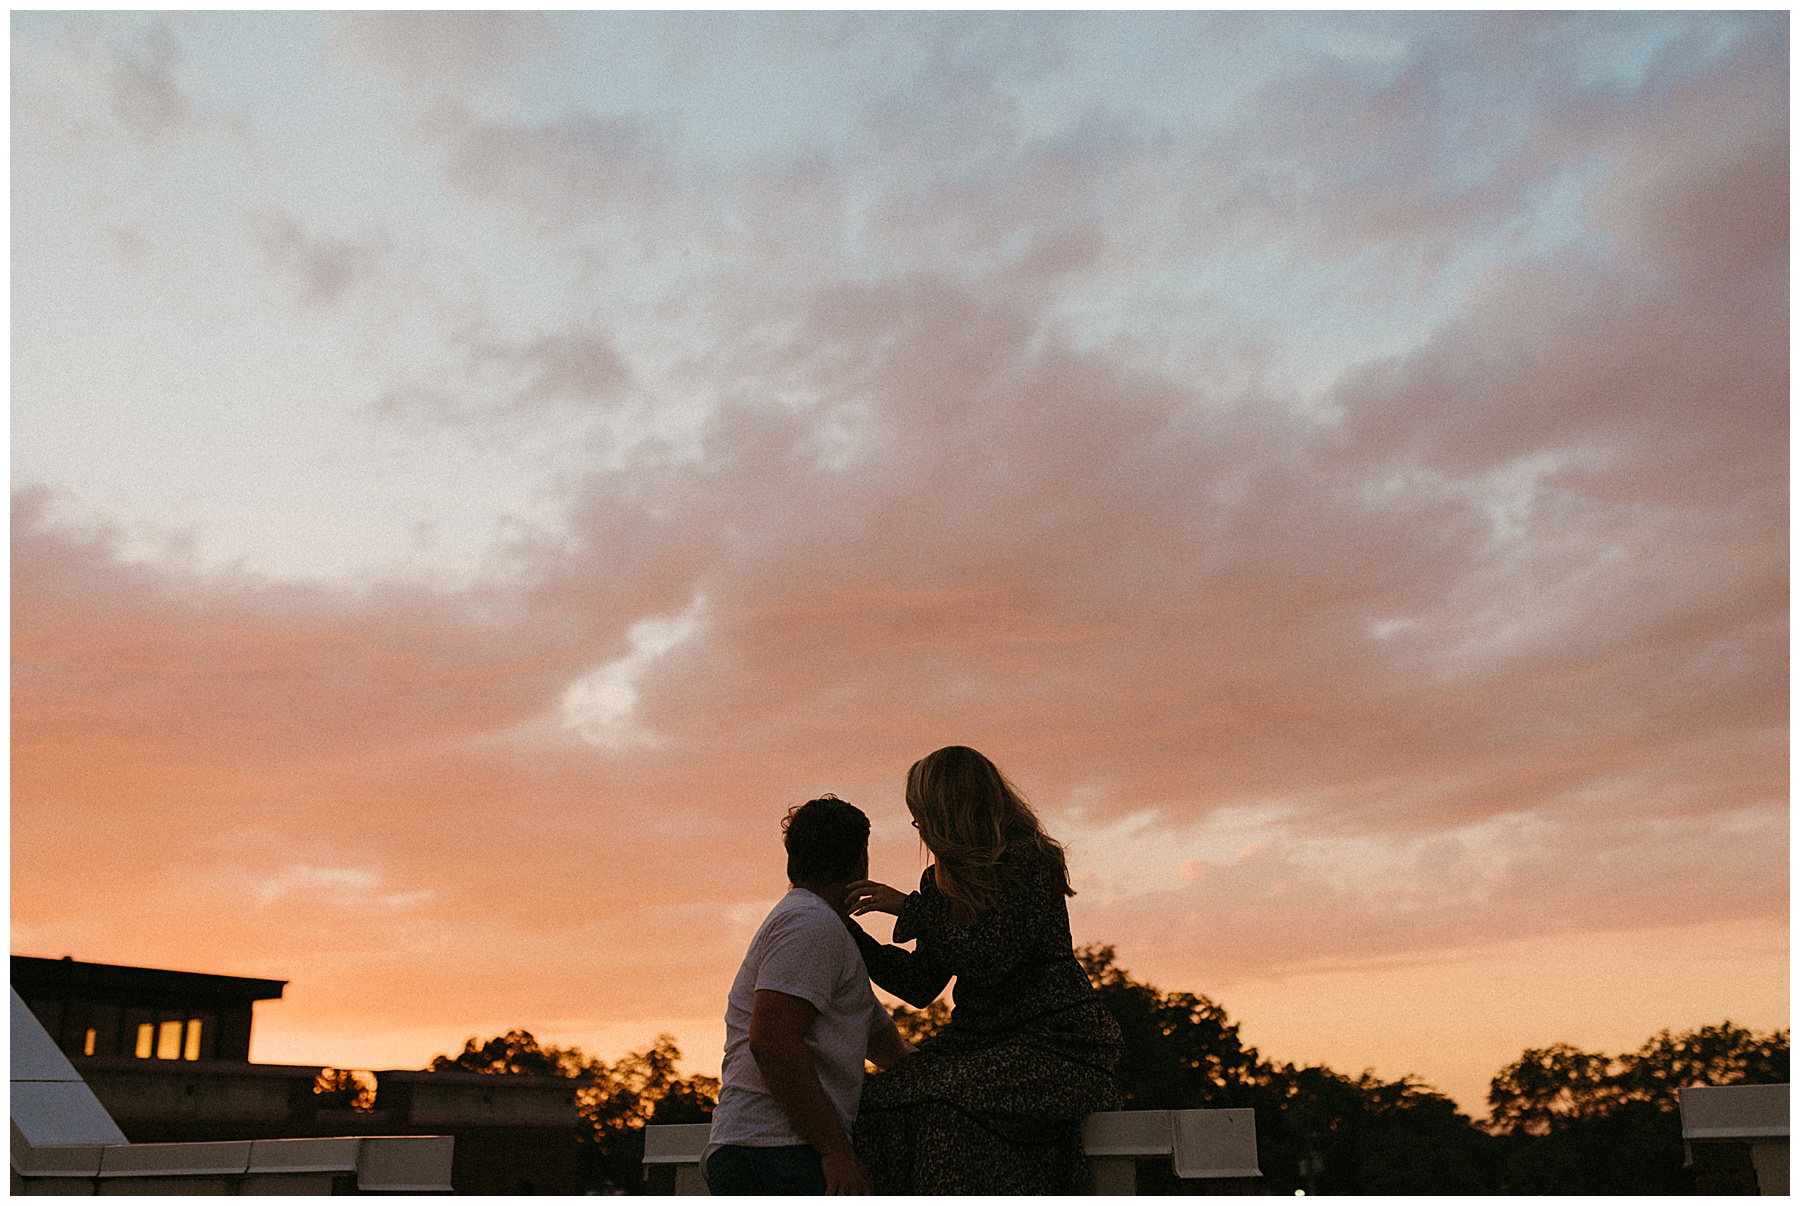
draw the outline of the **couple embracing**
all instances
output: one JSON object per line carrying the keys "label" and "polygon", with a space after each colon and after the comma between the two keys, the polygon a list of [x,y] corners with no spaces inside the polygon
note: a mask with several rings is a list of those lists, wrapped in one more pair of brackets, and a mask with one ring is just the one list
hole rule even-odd
{"label": "couple embracing", "polygon": [[[1079,1131],[1085,1115],[1120,1103],[1112,1075],[1123,1041],[1073,953],[1065,898],[1071,894],[1063,848],[1043,831],[1031,809],[991,761],[972,749],[954,745],[934,752],[910,768],[905,803],[934,861],[910,895],[868,879],[868,819],[852,804],[827,796],[792,809],[783,824],[791,889],[757,930],[729,995],[721,1092],[702,1169],[713,1194],[879,1193],[884,1194],[1067,1193],[1087,1188]],[[922,1009],[956,979],[952,1020],[917,1048],[902,1039],[868,982]],[[874,910],[895,915],[894,942],[916,941],[914,951],[876,942],[852,918]],[[882,1070],[864,1082],[864,1058]]]}

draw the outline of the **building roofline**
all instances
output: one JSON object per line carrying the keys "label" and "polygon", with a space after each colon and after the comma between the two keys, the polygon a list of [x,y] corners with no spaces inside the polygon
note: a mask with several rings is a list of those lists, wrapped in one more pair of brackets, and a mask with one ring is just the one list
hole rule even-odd
{"label": "building roofline", "polygon": [[281,999],[287,981],[71,960],[11,955],[11,978],[14,988],[34,989],[41,987],[111,991],[150,992],[236,998],[247,1001]]}

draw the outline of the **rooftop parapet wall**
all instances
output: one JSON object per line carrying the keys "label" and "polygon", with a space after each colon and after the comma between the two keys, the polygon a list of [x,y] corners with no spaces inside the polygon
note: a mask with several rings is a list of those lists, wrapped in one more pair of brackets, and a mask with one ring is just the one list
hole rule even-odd
{"label": "rooftop parapet wall", "polygon": [[[1262,1192],[1253,1109],[1112,1111],[1088,1116],[1083,1125],[1082,1141],[1091,1169],[1095,1193],[1108,1196],[1136,1195],[1141,1161],[1166,1162],[1185,1191],[1219,1195],[1247,1195]],[[683,1196],[709,1194],[699,1163],[710,1136],[710,1123],[655,1126],[646,1127],[644,1165],[650,1191]],[[660,1171],[674,1174],[659,1178],[653,1174]]]}
{"label": "rooftop parapet wall", "polygon": [[215,1062],[197,1063],[97,1059],[83,1062],[81,1072],[91,1089],[127,1133],[157,1131],[165,1138],[170,1127],[238,1127],[248,1138],[267,1131],[295,1134],[392,1134],[398,1129],[431,1131],[469,1127],[569,1129],[580,1125],[575,1081],[561,1078],[399,1070],[377,1071],[374,1109],[363,1111],[347,1108],[336,1095],[314,1092],[322,1067]]}
{"label": "rooftop parapet wall", "polygon": [[354,1110],[346,1093],[314,1093],[321,1067],[235,1063],[175,1063],[116,1059],[82,1061],[81,1070],[126,1133],[135,1143],[153,1143],[345,1136],[442,1135],[456,1140],[451,1180],[458,1193],[576,1193],[581,1187],[584,1124],[576,1107],[577,1082],[562,1078],[400,1070],[377,1071],[373,1110]]}
{"label": "rooftop parapet wall", "polygon": [[22,1142],[15,1124],[11,1166],[11,1191],[14,1196],[154,1194],[237,1195],[242,1194],[449,1193],[454,1139],[448,1136],[379,1136],[156,1144],[100,1144],[38,1147]]}

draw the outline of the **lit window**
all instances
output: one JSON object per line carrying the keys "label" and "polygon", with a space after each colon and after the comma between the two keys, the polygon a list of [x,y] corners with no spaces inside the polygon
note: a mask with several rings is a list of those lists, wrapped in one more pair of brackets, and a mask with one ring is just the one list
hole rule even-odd
{"label": "lit window", "polygon": [[181,1049],[182,1021],[164,1021],[158,1028],[156,1058],[164,1060],[174,1060],[179,1058]]}
{"label": "lit window", "polygon": [[202,1027],[201,1018],[190,1018],[187,1023],[185,1042],[183,1052],[183,1059],[190,1061],[197,1061],[200,1057],[200,1047]]}
{"label": "lit window", "polygon": [[95,1054],[97,1042],[97,1030],[92,1028],[86,1029],[83,1050],[84,1055],[91,1056]]}
{"label": "lit window", "polygon": [[150,1058],[152,1054],[155,1035],[155,1029],[152,1023],[144,1023],[139,1025],[137,1029],[135,1053],[136,1057],[142,1059]]}

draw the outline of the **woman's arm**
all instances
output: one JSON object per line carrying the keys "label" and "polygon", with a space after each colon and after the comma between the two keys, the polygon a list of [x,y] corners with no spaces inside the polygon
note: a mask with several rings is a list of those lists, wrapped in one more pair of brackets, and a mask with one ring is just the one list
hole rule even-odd
{"label": "woman's arm", "polygon": [[910,952],[899,947],[879,943],[854,921],[847,922],[860,950],[871,979],[874,983],[917,1008],[925,1008],[942,992],[952,977],[952,973],[933,960],[926,951]]}

